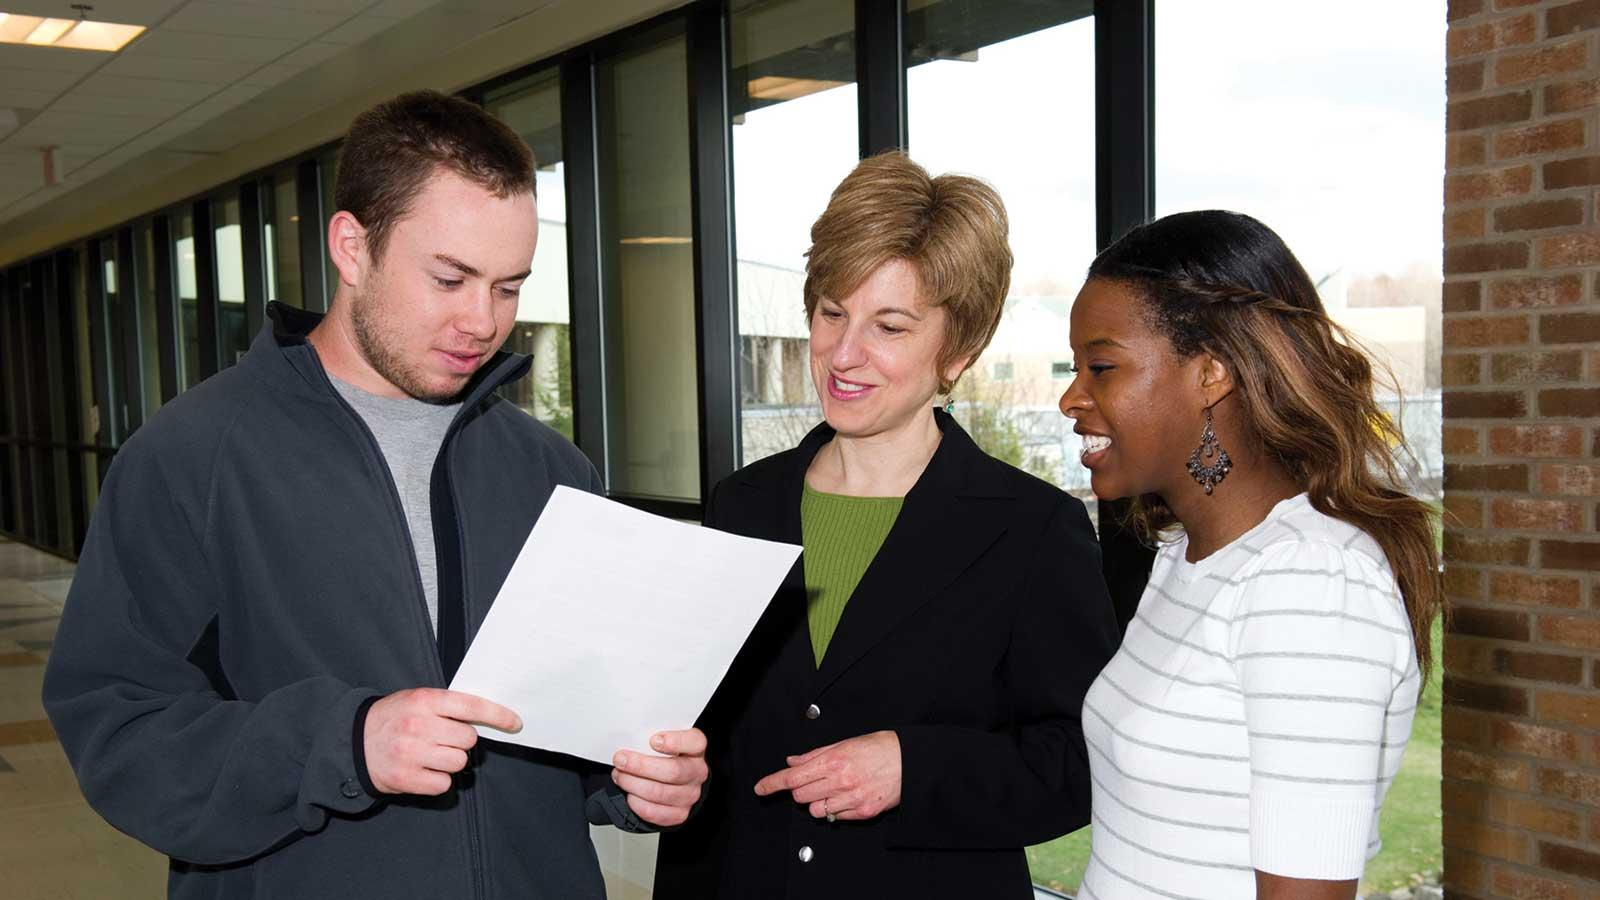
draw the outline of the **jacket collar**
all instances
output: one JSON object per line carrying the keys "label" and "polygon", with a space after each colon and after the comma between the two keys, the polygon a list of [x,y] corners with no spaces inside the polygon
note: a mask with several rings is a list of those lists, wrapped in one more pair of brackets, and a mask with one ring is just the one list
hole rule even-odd
{"label": "jacket collar", "polygon": [[[942,439],[926,469],[906,497],[896,522],[847,605],[819,669],[813,661],[805,615],[799,615],[797,633],[784,650],[785,662],[797,674],[804,670],[812,696],[818,695],[907,618],[951,584],[1005,533],[1015,491],[1001,478],[1001,464],[985,454],[953,418],[938,408],[934,411]],[[800,504],[807,469],[817,453],[836,433],[824,423],[807,435],[796,450],[782,484],[781,515],[785,540],[802,543]],[[803,588],[790,596],[806,597]]]}
{"label": "jacket collar", "polygon": [[[274,301],[267,305],[268,324],[261,329],[241,364],[275,384],[319,399],[334,400],[330,390],[331,382],[315,350],[306,338],[325,315]],[[525,376],[531,368],[532,356],[500,350],[474,374],[461,395],[463,413],[475,409],[496,390]]]}

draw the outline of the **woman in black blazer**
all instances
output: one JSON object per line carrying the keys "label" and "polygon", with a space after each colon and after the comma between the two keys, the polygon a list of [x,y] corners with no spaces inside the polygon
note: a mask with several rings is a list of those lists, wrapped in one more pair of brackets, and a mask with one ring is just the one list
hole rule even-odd
{"label": "woman in black blazer", "polygon": [[[1058,489],[986,455],[950,416],[932,406],[989,343],[1003,307],[1011,265],[1003,206],[989,186],[957,175],[933,178],[901,154],[867,159],[841,184],[813,229],[806,284],[811,369],[827,419],[795,448],[756,463],[716,485],[706,503],[706,525],[733,533],[807,545],[702,716],[712,771],[702,808],[688,824],[661,837],[654,896],[659,900],[718,898],[1031,898],[1024,848],[1088,824],[1088,763],[1079,717],[1085,691],[1116,648],[1118,632],[1100,570],[1097,541],[1082,504]],[[883,530],[840,531],[839,523],[873,520],[893,522]],[[819,528],[827,503],[845,511]],[[851,556],[868,561],[840,580]],[[880,504],[855,519],[852,503]]]}

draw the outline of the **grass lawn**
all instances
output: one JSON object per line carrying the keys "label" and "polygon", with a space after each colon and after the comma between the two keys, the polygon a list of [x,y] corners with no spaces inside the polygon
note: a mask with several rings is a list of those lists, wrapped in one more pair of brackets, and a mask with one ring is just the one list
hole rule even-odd
{"label": "grass lawn", "polygon": [[[1440,763],[1443,654],[1440,623],[1435,623],[1433,639],[1435,665],[1432,677],[1421,701],[1400,770],[1385,800],[1379,823],[1383,845],[1380,854],[1368,863],[1359,891],[1360,895],[1407,885],[1414,873],[1438,872],[1442,865]],[[1090,828],[1084,829],[1048,843],[1026,849],[1034,882],[1053,889],[1070,892],[1077,888],[1088,860]]]}

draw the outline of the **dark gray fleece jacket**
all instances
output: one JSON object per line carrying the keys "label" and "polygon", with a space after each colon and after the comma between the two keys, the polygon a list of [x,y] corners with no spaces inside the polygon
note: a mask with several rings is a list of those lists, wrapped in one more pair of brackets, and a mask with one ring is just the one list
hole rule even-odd
{"label": "dark gray fleece jacket", "polygon": [[576,448],[493,392],[528,371],[529,358],[501,352],[474,378],[442,447],[431,484],[441,612],[437,643],[429,622],[403,509],[378,446],[365,425],[337,394],[305,336],[320,317],[274,303],[270,321],[241,362],[174,399],[124,444],[105,482],[48,665],[44,689],[45,706],[91,805],[116,827],[171,857],[171,898],[550,898],[603,898],[604,886],[588,831],[589,821],[642,831],[601,766],[494,742],[481,742],[452,790],[437,798],[376,796],[366,777],[357,736],[370,702],[397,689],[446,685],[555,485],[599,491],[597,472]]}

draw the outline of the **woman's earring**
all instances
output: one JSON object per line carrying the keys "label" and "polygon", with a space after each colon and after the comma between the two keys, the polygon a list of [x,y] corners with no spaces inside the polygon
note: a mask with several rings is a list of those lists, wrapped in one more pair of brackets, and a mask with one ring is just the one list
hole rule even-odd
{"label": "woman's earring", "polygon": [[1227,452],[1222,448],[1213,428],[1211,407],[1204,410],[1206,421],[1200,444],[1189,457],[1187,468],[1192,477],[1203,487],[1206,494],[1211,495],[1215,486],[1225,479],[1232,467],[1232,462]]}

